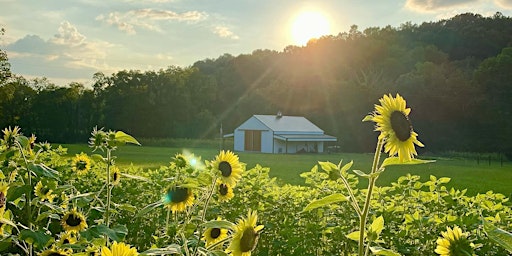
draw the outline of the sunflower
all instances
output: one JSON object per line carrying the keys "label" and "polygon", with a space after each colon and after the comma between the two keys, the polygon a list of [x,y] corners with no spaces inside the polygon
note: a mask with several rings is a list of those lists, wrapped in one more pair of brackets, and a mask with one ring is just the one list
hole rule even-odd
{"label": "sunflower", "polygon": [[217,189],[218,195],[220,201],[227,201],[234,197],[233,188],[228,184],[222,183],[218,178],[217,181],[216,185]]}
{"label": "sunflower", "polygon": [[451,256],[466,255],[470,256],[473,255],[473,248],[471,243],[467,240],[468,233],[463,233],[461,229],[456,225],[452,230],[449,226],[446,232],[441,232],[442,236],[438,238],[436,242],[437,246],[435,250],[436,253],[442,256]]}
{"label": "sunflower", "polygon": [[72,170],[78,173],[79,175],[87,173],[90,170],[91,166],[91,161],[89,157],[84,153],[83,152],[81,153],[76,155],[72,162],[71,167],[72,165]]}
{"label": "sunflower", "polygon": [[68,250],[56,248],[51,248],[49,249],[48,249],[39,253],[38,256],[64,256],[71,255],[72,251],[73,250],[66,249]]}
{"label": "sunflower", "polygon": [[86,220],[83,214],[78,212],[75,208],[65,214],[61,221],[61,224],[65,230],[65,231],[70,232],[78,232],[84,230],[88,226],[86,222]]}
{"label": "sunflower", "polygon": [[61,233],[58,240],[57,239],[57,244],[60,246],[68,244],[74,244],[77,242],[77,238],[75,236],[73,232],[63,232],[65,233]]}
{"label": "sunflower", "polygon": [[35,195],[40,198],[41,201],[48,200],[50,203],[54,201],[52,200],[58,195],[52,194],[53,190],[52,190],[46,186],[43,186],[42,182],[40,181],[39,180],[34,189],[34,191]]}
{"label": "sunflower", "polygon": [[252,250],[254,250],[257,244],[259,235],[259,231],[263,230],[263,225],[257,225],[257,213],[249,211],[247,219],[241,219],[237,224],[233,238],[230,245],[227,249],[227,251],[232,253],[233,256],[250,256]]}
{"label": "sunflower", "polygon": [[391,156],[398,155],[400,162],[410,161],[417,153],[414,144],[421,147],[425,146],[417,139],[418,134],[413,131],[413,128],[408,116],[411,110],[410,108],[406,108],[406,102],[398,93],[394,99],[391,94],[389,95],[385,95],[379,100],[382,105],[375,105],[375,111],[370,115],[366,117],[362,121],[372,121],[376,123],[376,131],[380,131],[379,139],[385,139],[384,151]]}
{"label": "sunflower", "polygon": [[[207,247],[223,240],[227,238],[228,236],[227,237],[228,230],[223,228],[208,228],[203,234],[202,240],[206,240],[206,245]],[[219,218],[218,216],[217,220],[221,220],[220,216]]]}
{"label": "sunflower", "polygon": [[111,245],[111,248],[103,247],[101,251],[101,256],[137,256],[138,254],[136,248],[131,248],[131,246],[123,243],[119,243],[115,242]]}
{"label": "sunflower", "polygon": [[5,209],[6,202],[7,198],[7,192],[9,188],[8,184],[4,182],[1,182],[0,185],[0,207],[1,209]]}
{"label": "sunflower", "polygon": [[177,153],[172,159],[171,163],[171,168],[175,169],[184,168],[188,166],[189,164],[186,156],[183,154]]}
{"label": "sunflower", "polygon": [[4,135],[3,140],[0,142],[3,142],[7,147],[8,148],[14,147],[17,136],[18,138],[21,134],[21,129],[17,126],[15,126],[12,130],[10,126],[1,131],[5,134]]}
{"label": "sunflower", "polygon": [[221,151],[216,157],[216,158],[212,163],[213,167],[221,173],[220,178],[223,184],[228,184],[232,187],[235,187],[237,182],[241,179],[242,165],[239,161],[239,157],[230,151]]}
{"label": "sunflower", "polygon": [[170,208],[172,212],[178,212],[185,211],[186,207],[191,206],[194,201],[194,195],[191,189],[189,188],[177,186],[170,186],[166,191],[163,197],[164,204],[169,208]]}
{"label": "sunflower", "polygon": [[120,169],[116,166],[112,166],[110,170],[110,176],[111,174],[110,181],[113,186],[119,185],[118,184],[120,183],[120,175],[121,177]]}

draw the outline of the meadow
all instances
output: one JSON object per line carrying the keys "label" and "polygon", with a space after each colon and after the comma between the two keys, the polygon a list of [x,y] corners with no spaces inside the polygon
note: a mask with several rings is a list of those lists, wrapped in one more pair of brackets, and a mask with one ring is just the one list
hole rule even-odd
{"label": "meadow", "polygon": [[[395,166],[387,167],[385,172],[377,181],[378,186],[387,186],[394,182],[400,177],[409,174],[421,176],[421,181],[427,181],[431,175],[439,177],[450,177],[451,181],[447,184],[448,188],[452,187],[460,190],[467,189],[467,195],[474,195],[490,191],[503,194],[508,197],[512,197],[512,163],[508,161],[501,162],[493,159],[490,163],[486,160],[478,162],[474,159],[459,157],[451,157],[422,156],[418,158],[437,160],[434,164]],[[334,163],[355,161],[352,169],[361,170],[367,172],[371,167],[373,154],[357,153],[292,154],[272,154],[237,152],[241,162],[247,163],[247,169],[252,168],[257,164],[270,168],[270,176],[278,178],[279,182],[295,185],[304,185],[304,179],[298,175],[308,171],[320,161],[329,161]],[[178,153],[189,152],[208,160],[213,158],[219,151],[219,146],[215,147],[216,142],[187,141],[188,147],[180,147],[175,145],[170,147],[160,146],[136,146],[128,145],[119,149],[116,162],[120,167],[128,168],[131,164],[144,170],[151,169],[157,169],[163,166],[168,166],[171,158]],[[91,149],[85,144],[63,144],[62,146],[68,149],[68,156],[72,157],[81,152],[92,154]],[[360,181],[360,187],[367,187],[366,179]]]}

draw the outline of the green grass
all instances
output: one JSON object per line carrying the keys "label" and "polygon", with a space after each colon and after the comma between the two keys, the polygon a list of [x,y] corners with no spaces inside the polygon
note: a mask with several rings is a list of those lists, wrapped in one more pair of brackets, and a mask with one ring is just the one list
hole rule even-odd
{"label": "green grass", "polygon": [[[467,188],[469,196],[479,193],[484,193],[490,190],[512,197],[512,166],[511,162],[505,162],[502,167],[500,162],[492,162],[490,166],[487,161],[478,163],[474,160],[443,158],[437,158],[435,163],[410,166],[390,166],[379,178],[376,184],[382,186],[389,185],[399,177],[409,173],[421,176],[421,181],[427,181],[431,175],[442,177],[450,177],[451,181],[447,184],[448,188],[453,187],[461,190]],[[352,169],[368,172],[371,166],[373,154],[340,153],[332,154],[271,154],[238,152],[241,161],[247,164],[247,168],[251,168],[258,164],[271,169],[270,174],[284,182],[292,184],[304,184],[304,180],[299,175],[304,172],[308,171],[319,161],[330,161],[337,164],[341,159],[345,164],[353,159],[354,163]],[[132,146],[128,145],[119,148],[114,154],[118,157],[115,162],[121,166],[128,166],[132,163],[144,169],[155,169],[169,164],[171,157],[178,153],[183,152],[183,148],[169,147]],[[189,148],[188,151],[202,157],[203,160],[212,160],[218,152],[217,148]],[[85,145],[67,144],[62,146],[68,149],[68,155],[73,156],[78,153],[83,152],[91,154],[91,149]],[[361,179],[361,184],[365,187],[365,182]]]}

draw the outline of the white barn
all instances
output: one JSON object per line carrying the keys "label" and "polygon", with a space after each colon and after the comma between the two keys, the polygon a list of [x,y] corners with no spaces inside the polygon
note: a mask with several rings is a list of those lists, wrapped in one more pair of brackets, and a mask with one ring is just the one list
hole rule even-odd
{"label": "white barn", "polygon": [[258,152],[269,153],[287,153],[310,152],[316,152],[320,153],[324,152],[324,142],[335,142],[338,138],[324,134],[324,131],[304,117],[296,116],[282,116],[279,112],[278,115],[254,115],[235,129],[234,133],[226,136],[234,136],[234,151],[240,151]]}

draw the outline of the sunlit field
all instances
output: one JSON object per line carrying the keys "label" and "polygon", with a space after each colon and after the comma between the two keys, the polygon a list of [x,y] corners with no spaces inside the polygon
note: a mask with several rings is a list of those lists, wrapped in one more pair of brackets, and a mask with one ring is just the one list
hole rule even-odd
{"label": "sunlit field", "polygon": [[[377,185],[389,185],[399,177],[408,174],[419,175],[424,182],[432,175],[438,177],[450,177],[451,181],[447,184],[448,188],[453,187],[460,190],[467,189],[470,196],[479,193],[484,193],[491,190],[497,193],[502,193],[508,197],[512,196],[512,187],[509,183],[512,179],[512,166],[511,162],[506,162],[492,161],[490,165],[486,160],[478,162],[473,159],[434,157],[429,156],[428,159],[436,159],[435,163],[407,166],[391,166],[386,169],[385,173],[381,175],[377,181]],[[354,161],[353,169],[367,171],[371,166],[372,154],[351,153],[297,154],[272,154],[237,152],[241,162],[247,163],[247,168],[251,168],[258,164],[270,168],[270,176],[279,178],[280,182],[295,185],[304,184],[304,179],[299,176],[301,173],[309,171],[318,161],[329,161],[334,163]],[[219,152],[219,148],[196,148],[156,147],[144,146],[126,146],[119,149],[116,163],[122,167],[127,167],[132,164],[143,169],[157,169],[161,166],[167,166],[174,155],[178,153],[189,152],[208,160],[213,158]],[[86,144],[66,144],[62,146],[68,149],[68,155],[71,157],[81,152],[92,154],[91,150]],[[360,186],[367,186],[363,179]]]}

